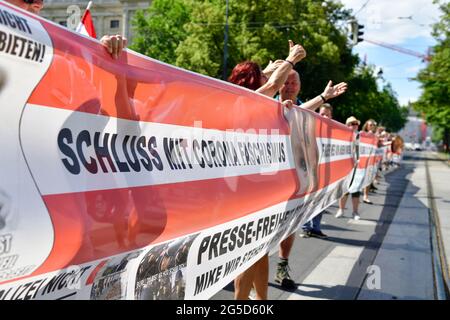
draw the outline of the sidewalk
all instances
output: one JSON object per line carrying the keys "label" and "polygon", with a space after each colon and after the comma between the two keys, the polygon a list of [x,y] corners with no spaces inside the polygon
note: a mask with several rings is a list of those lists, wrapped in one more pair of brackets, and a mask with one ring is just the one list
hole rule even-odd
{"label": "sidewalk", "polygon": [[444,270],[444,280],[446,280],[448,285],[450,285],[449,278],[450,268],[450,168],[444,161],[436,160],[441,158],[436,155],[437,154],[427,153],[426,155],[429,160],[427,161],[429,169],[433,195],[434,204],[438,219],[437,224],[440,230],[441,242],[443,246]]}
{"label": "sidewalk", "polygon": [[384,300],[388,299],[411,300],[431,300],[435,299],[431,245],[426,172],[425,162],[406,158],[401,166],[414,168],[412,172],[406,176],[409,181],[394,218],[389,228],[382,244],[373,263],[379,272],[380,277],[378,285],[379,289],[375,287],[377,283],[368,276],[358,297],[361,300]]}
{"label": "sidewalk", "polygon": [[450,156],[449,154],[445,154],[441,152],[433,152],[433,155],[437,156],[440,159],[446,164],[450,167]]}

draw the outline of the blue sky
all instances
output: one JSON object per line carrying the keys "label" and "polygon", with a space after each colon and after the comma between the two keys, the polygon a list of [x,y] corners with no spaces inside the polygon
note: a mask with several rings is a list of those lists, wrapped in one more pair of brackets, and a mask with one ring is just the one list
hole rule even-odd
{"label": "blue sky", "polygon": [[[439,20],[440,12],[437,5],[434,5],[432,0],[341,0],[345,7],[353,10],[359,23],[364,25],[364,38],[380,41],[425,54],[430,46],[434,46],[435,42],[431,35],[431,25]],[[417,75],[418,71],[426,66],[422,59],[365,42],[361,42],[352,49],[362,58],[366,57],[367,63],[383,69],[383,77],[386,81],[391,83],[398,96],[400,102],[403,106],[409,101],[416,101],[421,92],[419,82],[407,80]]]}

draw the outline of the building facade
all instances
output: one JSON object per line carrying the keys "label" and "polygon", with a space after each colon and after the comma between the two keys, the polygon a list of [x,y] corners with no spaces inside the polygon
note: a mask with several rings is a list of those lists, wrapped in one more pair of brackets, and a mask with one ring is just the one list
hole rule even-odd
{"label": "building facade", "polygon": [[[98,40],[104,35],[120,34],[126,36],[130,43],[134,35],[131,26],[131,18],[138,9],[147,9],[152,1],[138,0],[94,0],[90,11],[92,16]],[[41,12],[43,17],[74,30],[90,0],[45,0],[45,4],[44,8]]]}
{"label": "building facade", "polygon": [[426,148],[431,140],[432,132],[432,128],[426,125],[426,122],[422,119],[418,113],[414,111],[410,107],[408,116],[407,121],[403,129],[398,132],[399,135],[402,136],[407,146],[411,144],[413,146],[417,144]]}

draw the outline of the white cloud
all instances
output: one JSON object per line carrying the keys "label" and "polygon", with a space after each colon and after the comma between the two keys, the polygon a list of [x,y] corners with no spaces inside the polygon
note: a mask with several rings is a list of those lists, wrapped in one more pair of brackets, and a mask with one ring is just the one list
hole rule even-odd
{"label": "white cloud", "polygon": [[[431,0],[370,0],[367,4],[356,16],[359,23],[364,25],[364,36],[371,39],[383,41],[394,44],[400,44],[408,40],[420,37],[431,38],[431,25],[439,20],[440,11],[437,6],[433,4]],[[353,10],[354,14],[362,7],[367,0],[341,0],[345,7]],[[404,19],[407,17],[411,17],[411,19]]]}

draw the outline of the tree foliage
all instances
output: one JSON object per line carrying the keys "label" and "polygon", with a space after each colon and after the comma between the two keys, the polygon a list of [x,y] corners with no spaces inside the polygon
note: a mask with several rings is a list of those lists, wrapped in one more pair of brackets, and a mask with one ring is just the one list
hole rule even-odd
{"label": "tree foliage", "polygon": [[[263,65],[267,64],[269,60],[284,59],[288,53],[288,38],[303,45],[307,52],[307,58],[296,67],[309,86],[304,86],[302,93],[303,98],[312,96],[322,89],[331,77],[337,81],[342,81],[352,72],[357,58],[351,54],[351,49],[347,44],[346,34],[336,27],[338,23],[343,24],[349,16],[348,12],[342,9],[341,5],[332,1],[290,0],[281,2],[277,0],[266,0],[262,6],[261,1],[253,0],[242,0],[238,1],[229,1],[229,30],[227,75],[237,63],[246,60],[251,60]],[[185,25],[189,35],[177,48],[177,65],[187,69],[220,78],[223,71],[223,60],[226,1],[222,0],[203,1],[193,0],[189,2],[192,7],[191,22]],[[309,79],[315,79],[314,83],[310,83]]]}
{"label": "tree foliage", "polygon": [[433,37],[437,40],[437,44],[433,47],[431,60],[425,68],[419,72],[417,80],[421,82],[421,86],[423,90],[422,94],[418,100],[414,105],[415,109],[425,115],[427,122],[437,128],[437,132],[441,132],[447,147],[449,143],[450,125],[450,41],[449,37],[450,29],[450,2],[442,2],[436,1],[434,2],[440,4],[440,8],[443,14],[440,21],[433,26]]}
{"label": "tree foliage", "polygon": [[363,123],[369,119],[374,119],[381,125],[391,132],[397,132],[405,125],[407,117],[408,111],[406,107],[401,107],[390,84],[384,84],[379,90],[373,66],[368,66],[360,65],[352,76],[348,80],[349,89],[345,94],[337,98],[333,104],[338,106],[335,110],[334,115],[335,119],[344,123],[346,118],[353,115]]}
{"label": "tree foliage", "polygon": [[189,22],[190,16],[190,7],[182,0],[153,0],[151,5],[146,12],[138,10],[133,18],[132,23],[135,34],[130,48],[145,55],[170,64],[175,64],[177,57],[175,51],[181,41],[185,39],[187,35],[184,25]]}
{"label": "tree foliage", "polygon": [[[363,120],[373,118],[395,131],[402,127],[406,117],[399,106],[395,94],[389,85],[379,90],[372,68],[358,66],[359,58],[353,54],[347,38],[346,26],[352,15],[351,11],[344,9],[342,4],[334,0],[319,1],[315,0],[264,0],[230,0],[228,19],[228,54],[226,75],[230,74],[232,68],[238,63],[245,60],[255,61],[263,67],[271,60],[284,59],[288,53],[288,40],[303,44],[308,57],[295,66],[302,79],[301,99],[305,101],[321,93],[330,79],[335,83],[345,81],[349,83],[349,91],[342,97],[332,101],[337,120],[344,121],[349,115],[354,115]],[[154,0],[147,12],[139,12],[133,20],[137,36],[134,40],[132,48],[146,55],[183,68],[217,78],[222,78],[224,63],[224,39],[226,20],[226,0]]]}

